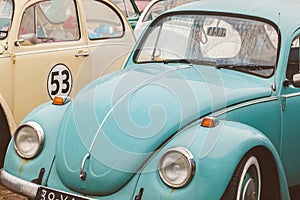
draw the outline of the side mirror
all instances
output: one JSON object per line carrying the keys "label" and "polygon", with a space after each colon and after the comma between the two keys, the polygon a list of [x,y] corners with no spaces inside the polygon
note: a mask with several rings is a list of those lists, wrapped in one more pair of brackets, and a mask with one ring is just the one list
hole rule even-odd
{"label": "side mirror", "polygon": [[3,46],[1,44],[0,47],[0,55],[3,54],[4,50],[5,50]]}
{"label": "side mirror", "polygon": [[19,39],[15,42],[15,46],[21,46],[19,45],[25,46],[29,46],[37,44],[37,38],[35,34],[34,33],[30,33],[28,34],[24,34],[19,36]]}
{"label": "side mirror", "polygon": [[298,87],[299,89],[300,85],[300,73],[296,74],[294,74],[292,78],[292,82],[293,86]]}

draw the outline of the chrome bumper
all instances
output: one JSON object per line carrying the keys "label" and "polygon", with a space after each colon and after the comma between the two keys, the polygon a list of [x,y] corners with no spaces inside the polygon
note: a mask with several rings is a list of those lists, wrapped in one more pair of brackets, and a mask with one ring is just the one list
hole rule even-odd
{"label": "chrome bumper", "polygon": [[7,188],[8,189],[14,192],[30,198],[35,198],[36,195],[39,187],[37,184],[23,180],[8,173],[3,169],[1,169],[0,172],[0,184]]}
{"label": "chrome bumper", "polygon": [[[58,190],[39,185],[28,181],[23,180],[17,177],[10,174],[3,169],[1,169],[0,172],[0,184],[12,191],[27,197],[30,199],[34,199],[38,196],[38,199],[51,200],[65,199],[90,200],[95,200],[88,197],[81,196]],[[55,197],[56,194],[58,198]]]}

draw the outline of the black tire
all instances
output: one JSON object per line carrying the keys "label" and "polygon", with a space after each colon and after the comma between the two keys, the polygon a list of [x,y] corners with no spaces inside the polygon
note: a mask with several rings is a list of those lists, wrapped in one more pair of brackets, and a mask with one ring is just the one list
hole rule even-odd
{"label": "black tire", "polygon": [[9,142],[11,138],[10,130],[8,124],[6,117],[6,115],[5,115],[2,107],[0,104],[0,168],[3,168],[4,160],[6,152]]}
{"label": "black tire", "polygon": [[250,153],[245,156],[242,159],[236,169],[226,190],[222,198],[222,200],[259,200],[261,195],[262,178],[259,161],[257,157],[254,153]]}

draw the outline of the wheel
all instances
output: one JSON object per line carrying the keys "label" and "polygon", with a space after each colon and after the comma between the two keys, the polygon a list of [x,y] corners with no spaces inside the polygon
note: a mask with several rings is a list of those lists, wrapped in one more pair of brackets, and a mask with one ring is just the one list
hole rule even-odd
{"label": "wheel", "polygon": [[249,154],[243,158],[236,169],[232,178],[228,186],[222,199],[225,200],[258,200],[260,199],[261,191],[261,175],[260,166],[257,157],[253,154]]}
{"label": "wheel", "polygon": [[11,138],[10,132],[6,117],[3,110],[2,106],[0,105],[0,139],[0,168],[3,168],[3,165],[6,152],[7,148],[8,145]]}

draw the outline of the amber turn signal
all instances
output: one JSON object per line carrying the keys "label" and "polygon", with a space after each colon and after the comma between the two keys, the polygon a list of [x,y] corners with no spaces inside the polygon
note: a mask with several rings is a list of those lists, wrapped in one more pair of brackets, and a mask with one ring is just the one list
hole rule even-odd
{"label": "amber turn signal", "polygon": [[64,105],[66,101],[67,98],[65,97],[58,96],[54,97],[54,98],[52,102],[53,105]]}
{"label": "amber turn signal", "polygon": [[209,128],[214,127],[219,123],[218,119],[217,119],[213,117],[207,117],[203,118],[203,119],[201,123],[201,126]]}

